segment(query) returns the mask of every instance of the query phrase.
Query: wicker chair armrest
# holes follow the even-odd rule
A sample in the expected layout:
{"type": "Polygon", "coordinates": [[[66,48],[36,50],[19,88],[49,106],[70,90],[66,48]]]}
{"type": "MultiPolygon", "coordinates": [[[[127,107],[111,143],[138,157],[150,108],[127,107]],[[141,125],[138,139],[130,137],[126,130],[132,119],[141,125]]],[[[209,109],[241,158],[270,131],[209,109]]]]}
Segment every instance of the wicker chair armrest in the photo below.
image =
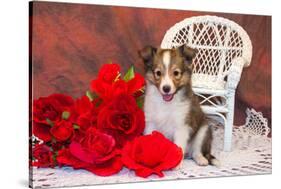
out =
{"type": "Polygon", "coordinates": [[[226,88],[228,89],[235,90],[240,80],[242,72],[244,66],[247,65],[247,61],[243,58],[242,57],[238,57],[234,59],[233,58],[229,72],[227,76],[226,88]]]}

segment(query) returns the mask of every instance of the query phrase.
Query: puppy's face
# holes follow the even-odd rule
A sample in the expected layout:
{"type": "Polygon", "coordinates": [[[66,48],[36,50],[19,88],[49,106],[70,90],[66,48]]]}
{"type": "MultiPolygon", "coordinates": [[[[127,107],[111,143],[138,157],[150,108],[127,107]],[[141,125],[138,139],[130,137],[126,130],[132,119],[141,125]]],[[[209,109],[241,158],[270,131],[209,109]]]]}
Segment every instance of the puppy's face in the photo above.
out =
{"type": "Polygon", "coordinates": [[[139,56],[143,59],[145,67],[146,75],[146,79],[157,87],[162,96],[164,101],[171,101],[176,93],[183,87],[191,84],[191,72],[192,74],[191,65],[192,60],[196,53],[196,50],[185,46],[182,46],[175,49],[158,49],[148,46],[139,51],[139,56]]]}

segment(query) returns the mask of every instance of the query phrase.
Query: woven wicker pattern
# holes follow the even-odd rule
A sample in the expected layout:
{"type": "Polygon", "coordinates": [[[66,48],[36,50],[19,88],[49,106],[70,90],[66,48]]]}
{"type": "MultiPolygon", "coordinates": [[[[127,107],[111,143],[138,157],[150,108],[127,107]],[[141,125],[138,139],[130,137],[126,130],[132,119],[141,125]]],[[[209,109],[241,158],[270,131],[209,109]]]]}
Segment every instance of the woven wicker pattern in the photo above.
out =
{"type": "Polygon", "coordinates": [[[243,66],[248,66],[250,63],[252,54],[251,43],[247,34],[239,25],[229,20],[214,16],[201,16],[197,17],[188,18],[176,24],[168,30],[162,42],[161,47],[164,48],[174,48],[186,44],[198,50],[198,52],[193,62],[193,86],[198,87],[222,89],[225,87],[225,81],[231,67],[235,58],[243,57],[247,63],[243,66]]]}

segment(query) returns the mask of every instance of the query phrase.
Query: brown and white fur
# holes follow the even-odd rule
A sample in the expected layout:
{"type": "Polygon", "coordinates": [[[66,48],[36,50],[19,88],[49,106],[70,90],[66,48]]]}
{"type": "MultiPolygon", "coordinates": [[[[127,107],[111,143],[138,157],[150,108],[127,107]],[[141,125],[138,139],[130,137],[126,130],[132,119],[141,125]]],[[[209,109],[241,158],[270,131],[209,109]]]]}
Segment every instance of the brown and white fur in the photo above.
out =
{"type": "Polygon", "coordinates": [[[139,51],[139,55],[143,59],[145,67],[146,86],[144,108],[146,125],[145,134],[149,134],[154,130],[159,131],[176,144],[182,148],[183,153],[188,152],[188,155],[193,158],[198,165],[205,166],[209,164],[218,165],[218,161],[215,157],[211,155],[212,131],[208,124],[197,99],[192,90],[191,83],[191,76],[192,72],[191,63],[197,51],[184,45],[175,49],[157,49],[151,46],[148,46],[139,51]]]}

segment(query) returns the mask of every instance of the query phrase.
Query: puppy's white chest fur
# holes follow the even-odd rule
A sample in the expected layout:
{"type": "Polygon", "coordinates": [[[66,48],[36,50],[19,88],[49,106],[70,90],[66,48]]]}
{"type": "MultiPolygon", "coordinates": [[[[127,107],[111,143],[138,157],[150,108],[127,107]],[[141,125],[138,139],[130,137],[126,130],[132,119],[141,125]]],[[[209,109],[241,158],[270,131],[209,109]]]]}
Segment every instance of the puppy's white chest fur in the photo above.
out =
{"type": "Polygon", "coordinates": [[[145,134],[148,134],[155,130],[159,131],[171,140],[173,140],[175,133],[181,130],[186,130],[183,132],[187,132],[188,128],[186,126],[186,121],[188,113],[190,106],[190,101],[184,98],[180,91],[175,95],[173,100],[169,102],[164,101],[161,95],[155,85],[150,84],[147,81],[145,100],[144,108],[146,124],[145,134]]]}

